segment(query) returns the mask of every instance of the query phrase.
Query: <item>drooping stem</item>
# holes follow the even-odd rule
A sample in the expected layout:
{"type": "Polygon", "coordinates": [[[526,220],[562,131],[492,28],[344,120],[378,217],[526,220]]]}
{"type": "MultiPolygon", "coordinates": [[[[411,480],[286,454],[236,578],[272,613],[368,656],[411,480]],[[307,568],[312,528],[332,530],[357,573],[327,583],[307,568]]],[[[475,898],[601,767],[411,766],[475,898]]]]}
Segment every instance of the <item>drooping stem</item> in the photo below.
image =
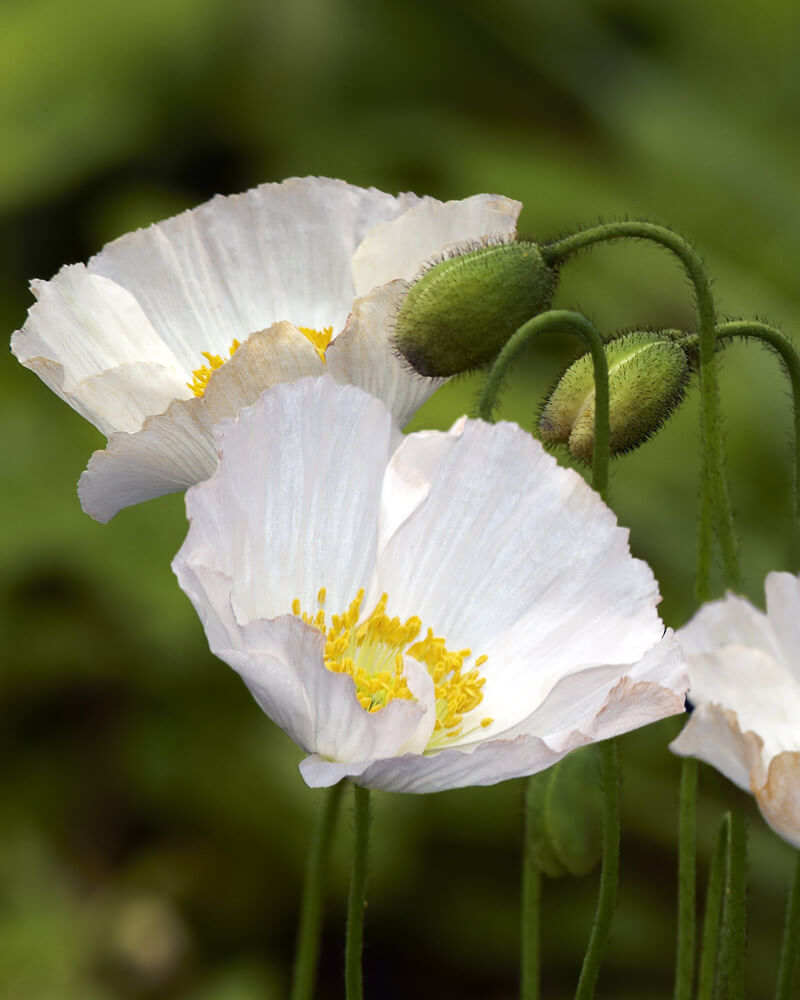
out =
{"type": "Polygon", "coordinates": [[[720,545],[726,582],[733,587],[739,583],[738,552],[731,505],[725,475],[719,397],[715,359],[716,315],[710,282],[699,254],[686,240],[668,228],[646,222],[623,221],[591,227],[542,247],[542,254],[547,263],[557,266],[578,251],[598,243],[626,238],[645,240],[659,244],[677,256],[694,287],[700,329],[699,344],[700,385],[702,408],[701,422],[703,449],[701,476],[701,501],[698,540],[697,588],[699,600],[706,601],[711,595],[711,574],[715,526],[720,545]]]}
{"type": "Polygon", "coordinates": [[[527,780],[525,789],[523,863],[522,880],[521,921],[521,1000],[540,1000],[540,919],[541,897],[541,875],[535,860],[533,846],[534,821],[531,814],[533,806],[531,779],[527,780]]]}
{"type": "Polygon", "coordinates": [[[343,786],[341,782],[328,790],[325,806],[317,818],[308,854],[298,931],[291,1000],[312,1000],[314,993],[325,887],[325,880],[343,786]]]}
{"type": "Polygon", "coordinates": [[[601,744],[603,785],[605,803],[603,825],[603,850],[599,897],[593,925],[576,993],[575,1000],[589,1000],[593,997],[601,965],[606,949],[617,899],[619,871],[620,825],[619,783],[619,770],[616,739],[610,739],[601,744]]]}
{"type": "Polygon", "coordinates": [[[712,1000],[719,947],[719,938],[720,922],[730,830],[730,814],[726,813],[720,825],[717,842],[712,854],[706,898],[696,1000],[712,1000]]]}
{"type": "Polygon", "coordinates": [[[718,328],[718,336],[720,340],[739,338],[757,340],[765,344],[779,355],[791,383],[793,402],[794,447],[793,510],[796,519],[800,514],[800,355],[788,338],[778,330],[764,323],[755,321],[737,321],[721,324],[718,328]]]}
{"type": "Polygon", "coordinates": [[[552,310],[534,317],[519,328],[506,343],[490,369],[478,405],[478,416],[491,423],[504,379],[513,361],[524,346],[536,336],[543,332],[564,331],[580,336],[587,344],[591,353],[594,369],[595,397],[595,430],[592,472],[592,485],[601,496],[605,497],[608,481],[609,445],[609,404],[608,367],[602,339],[593,324],[581,314],[566,310],[552,310]]]}
{"type": "Polygon", "coordinates": [[[367,789],[354,784],[354,820],[353,859],[348,906],[345,951],[345,980],[346,1000],[363,1000],[362,954],[364,914],[366,902],[366,888],[368,864],[368,851],[370,816],[370,797],[367,789]]]}
{"type": "Polygon", "coordinates": [[[791,1000],[795,995],[792,991],[797,968],[798,953],[800,953],[800,853],[796,860],[793,880],[788,899],[779,966],[779,970],[776,991],[776,1000],[791,1000]]]}
{"type": "Polygon", "coordinates": [[[678,874],[678,919],[674,1000],[690,1000],[694,978],[696,923],[696,803],[698,772],[698,761],[693,758],[687,757],[682,760],[681,773],[679,819],[678,874]]]}

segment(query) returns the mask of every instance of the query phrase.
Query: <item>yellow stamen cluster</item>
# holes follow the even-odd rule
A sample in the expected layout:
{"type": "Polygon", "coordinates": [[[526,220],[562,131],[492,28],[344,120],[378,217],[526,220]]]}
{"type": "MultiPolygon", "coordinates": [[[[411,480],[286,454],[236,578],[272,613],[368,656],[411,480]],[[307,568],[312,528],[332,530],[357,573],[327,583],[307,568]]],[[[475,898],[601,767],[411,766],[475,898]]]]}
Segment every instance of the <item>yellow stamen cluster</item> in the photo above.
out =
{"type": "MultiPolygon", "coordinates": [[[[485,655],[478,658],[470,669],[464,670],[464,662],[472,655],[469,649],[449,651],[443,638],[436,637],[430,628],[423,639],[417,640],[423,624],[416,615],[403,622],[397,617],[389,618],[386,613],[388,596],[384,593],[371,613],[359,624],[364,592],[362,588],[343,614],[332,614],[328,625],[324,608],[326,592],[322,587],[317,596],[318,610],[313,614],[303,612],[298,598],[293,601],[292,612],[325,635],[324,660],[326,668],[334,672],[348,674],[353,678],[359,703],[366,711],[377,712],[396,698],[409,700],[413,697],[404,675],[404,654],[425,665],[434,683],[436,712],[434,731],[429,748],[461,734],[464,715],[476,708],[482,702],[484,681],[478,669],[488,660],[485,655]]],[[[479,725],[486,728],[493,720],[485,717],[479,725]]]]}
{"type": "MultiPolygon", "coordinates": [[[[203,396],[205,392],[212,373],[224,365],[241,345],[239,341],[234,339],[229,350],[229,358],[203,351],[202,355],[209,363],[192,371],[193,381],[185,384],[198,397],[203,396]]],[[[326,359],[325,353],[333,337],[333,327],[329,326],[320,331],[313,328],[299,326],[298,328],[306,337],[315,349],[320,359],[324,363],[326,359]]]]}
{"type": "Polygon", "coordinates": [[[326,351],[333,337],[333,327],[329,326],[320,331],[313,328],[301,326],[297,328],[302,332],[315,348],[320,359],[324,363],[326,360],[326,351]]]}
{"type": "Polygon", "coordinates": [[[207,359],[209,365],[204,365],[192,371],[193,381],[186,384],[196,397],[200,397],[204,395],[207,386],[213,372],[223,366],[229,359],[241,345],[238,340],[234,339],[229,350],[229,358],[224,360],[220,355],[213,354],[209,352],[202,352],[202,356],[207,359]]]}

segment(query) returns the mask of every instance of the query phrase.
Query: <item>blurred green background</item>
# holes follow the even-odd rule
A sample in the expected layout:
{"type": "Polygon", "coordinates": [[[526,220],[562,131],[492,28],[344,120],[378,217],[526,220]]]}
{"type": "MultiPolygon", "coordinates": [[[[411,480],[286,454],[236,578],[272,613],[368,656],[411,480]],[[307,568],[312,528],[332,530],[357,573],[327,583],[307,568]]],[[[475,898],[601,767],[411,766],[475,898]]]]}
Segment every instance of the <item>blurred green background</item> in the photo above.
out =
{"type": "MultiPolygon", "coordinates": [[[[119,234],[223,193],[296,174],[324,174],[391,191],[411,189],[446,199],[492,190],[523,200],[522,233],[546,239],[602,218],[648,217],[691,235],[706,256],[723,315],[764,316],[791,332],[799,318],[800,9],[794,1],[562,0],[558,3],[394,0],[147,0],[125,5],[88,0],[7,0],[0,8],[0,311],[8,334],[24,322],[30,277],[48,278],[65,262],[83,260],[119,234]]],[[[321,796],[305,788],[296,771],[299,752],[262,716],[233,672],[209,656],[200,625],[168,569],[185,531],[180,495],[125,511],[105,528],[81,514],[75,480],[102,438],[9,356],[0,369],[0,410],[4,432],[0,581],[3,786],[0,798],[0,997],[4,1000],[259,1000],[286,996],[305,846],[321,796]]],[[[366,957],[367,997],[515,997],[521,785],[513,783],[422,798],[376,795],[366,957]]],[[[599,996],[643,1000],[670,998],[674,932],[675,834],[679,761],[665,750],[678,725],[672,720],[622,740],[624,831],[620,903],[599,996]]],[[[723,357],[723,403],[747,594],[761,603],[763,577],[769,569],[800,569],[789,499],[790,414],[786,388],[773,359],[756,348],[734,346],[723,357]]],[[[694,390],[686,407],[647,448],[612,467],[611,502],[662,583],[664,620],[679,626],[692,611],[698,440],[694,390]]],[[[565,267],[558,304],[583,309],[602,329],[693,326],[692,296],[675,265],[654,248],[621,245],[594,250],[565,267]]],[[[751,853],[749,986],[755,1000],[772,994],[792,851],[768,831],[748,801],[751,853]]],[[[544,932],[545,1000],[571,997],[589,928],[597,878],[547,883],[544,932]]],[[[543,392],[576,349],[554,336],[527,354],[506,397],[505,414],[529,426],[543,392]]],[[[319,1000],[339,996],[350,815],[347,804],[331,871],[319,1000]]],[[[703,769],[699,837],[702,879],[717,819],[732,790],[703,769]]],[[[438,395],[416,422],[445,426],[475,399],[476,383],[465,379],[438,395]]]]}

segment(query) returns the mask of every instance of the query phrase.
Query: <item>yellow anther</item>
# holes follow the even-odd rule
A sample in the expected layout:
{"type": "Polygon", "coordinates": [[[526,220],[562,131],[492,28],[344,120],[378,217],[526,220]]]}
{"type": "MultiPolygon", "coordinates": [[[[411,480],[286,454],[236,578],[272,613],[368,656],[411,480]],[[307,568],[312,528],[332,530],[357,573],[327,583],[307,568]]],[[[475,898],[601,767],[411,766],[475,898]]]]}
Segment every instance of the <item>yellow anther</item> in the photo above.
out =
{"type": "Polygon", "coordinates": [[[312,328],[301,326],[298,328],[306,337],[315,348],[320,359],[324,363],[326,360],[326,351],[333,337],[333,327],[329,326],[319,330],[312,328]]]}
{"type": "Polygon", "coordinates": [[[490,717],[485,717],[487,718],[482,719],[480,725],[483,729],[487,727],[493,723],[494,719],[490,717]]]}
{"type": "MultiPolygon", "coordinates": [[[[478,657],[474,667],[465,669],[465,661],[472,657],[471,649],[448,650],[444,639],[436,636],[429,627],[421,640],[422,621],[415,615],[405,621],[387,615],[388,595],[383,592],[371,613],[362,618],[361,614],[365,591],[360,589],[343,614],[332,614],[328,626],[321,606],[326,598],[326,588],[322,587],[317,594],[318,611],[312,615],[301,611],[300,600],[292,601],[292,612],[325,636],[324,665],[333,672],[347,674],[353,679],[359,704],[368,712],[378,711],[396,699],[413,699],[405,677],[405,656],[415,659],[425,667],[433,680],[436,717],[430,747],[436,748],[461,735],[465,716],[482,702],[485,678],[481,677],[477,668],[488,660],[485,655],[478,657]]],[[[478,724],[485,729],[493,720],[486,717],[478,724]]]]}
{"type": "Polygon", "coordinates": [[[192,371],[193,381],[185,384],[198,398],[204,395],[209,381],[213,372],[222,367],[241,345],[239,341],[234,339],[229,349],[229,358],[225,359],[218,355],[205,351],[201,353],[208,363],[192,371]]]}
{"type": "Polygon", "coordinates": [[[485,663],[487,662],[488,658],[487,654],[483,654],[477,658],[475,662],[475,667],[479,668],[485,663]]]}

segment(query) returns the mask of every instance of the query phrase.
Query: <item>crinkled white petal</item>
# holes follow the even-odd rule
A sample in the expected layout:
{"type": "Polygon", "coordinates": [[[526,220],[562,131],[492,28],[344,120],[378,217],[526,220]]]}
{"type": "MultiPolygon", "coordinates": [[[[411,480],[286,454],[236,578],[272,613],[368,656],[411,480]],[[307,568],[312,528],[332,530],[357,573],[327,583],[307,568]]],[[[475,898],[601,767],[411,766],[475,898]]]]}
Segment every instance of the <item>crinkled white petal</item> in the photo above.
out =
{"type": "Polygon", "coordinates": [[[119,430],[137,430],[148,414],[163,411],[172,399],[188,395],[179,361],[155,331],[133,295],[110,280],[89,273],[83,265],[66,266],[50,281],[33,281],[31,287],[38,301],[30,310],[26,324],[12,336],[11,349],[20,361],[36,373],[53,391],[106,434],[119,430]]]}
{"type": "Polygon", "coordinates": [[[712,653],[688,655],[691,682],[690,701],[697,706],[715,703],[735,713],[742,731],[753,731],[763,740],[765,760],[780,752],[800,748],[800,687],[783,664],[760,649],[732,645],[720,647],[712,653]]]}
{"type": "Polygon", "coordinates": [[[368,587],[372,577],[377,539],[377,514],[383,472],[400,434],[382,402],[351,386],[340,386],[327,376],[280,385],[262,395],[255,405],[241,411],[237,419],[217,426],[222,457],[219,472],[187,493],[187,510],[192,524],[183,548],[190,551],[204,545],[214,550],[212,567],[233,579],[231,601],[239,622],[285,615],[297,597],[305,611],[315,612],[318,588],[327,587],[326,609],[339,614],[345,610],[361,587],[368,587]]]}
{"type": "Polygon", "coordinates": [[[366,712],[359,704],[352,679],[345,674],[332,672],[323,665],[323,635],[291,614],[270,620],[258,619],[240,625],[230,605],[231,579],[207,566],[202,550],[191,550],[184,546],[172,564],[183,589],[193,602],[203,622],[211,650],[238,672],[262,710],[301,747],[341,763],[363,761],[378,756],[392,756],[409,751],[419,752],[432,731],[434,712],[432,684],[416,676],[411,686],[415,700],[396,699],[379,712],[366,712]]]}
{"type": "MultiPolygon", "coordinates": [[[[767,575],[765,585],[768,620],[783,653],[783,661],[791,672],[795,680],[800,684],[800,579],[791,573],[772,572],[767,575]]],[[[800,723],[798,729],[798,738],[800,743],[800,723]]]]}
{"type": "Polygon", "coordinates": [[[723,645],[741,645],[760,649],[770,655],[779,655],[779,648],[772,628],[765,614],[744,598],[729,592],[724,598],[704,604],[684,627],[679,630],[679,639],[687,655],[711,652],[723,645]]]}
{"type": "Polygon", "coordinates": [[[357,297],[363,295],[373,288],[397,279],[411,280],[426,261],[449,244],[479,239],[489,235],[512,235],[516,229],[516,222],[522,207],[521,203],[498,195],[481,194],[459,201],[440,202],[428,196],[395,219],[377,224],[365,237],[353,256],[352,269],[357,297]]]}
{"type": "MultiPolygon", "coordinates": [[[[504,733],[468,744],[421,755],[406,754],[399,759],[373,760],[357,774],[348,774],[359,784],[388,791],[424,793],[471,785],[488,785],[538,772],[556,763],[577,747],[612,737],[683,710],[683,695],[687,682],[684,660],[676,643],[669,635],[640,661],[621,671],[618,666],[595,668],[577,673],[560,681],[537,712],[522,724],[504,733]]],[[[301,766],[302,775],[309,780],[306,770],[301,766]]]]}
{"type": "Polygon", "coordinates": [[[680,734],[670,745],[670,749],[678,755],[696,757],[709,764],[742,789],[750,791],[750,774],[752,768],[762,766],[762,743],[757,734],[742,729],[735,712],[713,702],[696,707],[680,734]]]}
{"type": "Polygon", "coordinates": [[[444,383],[444,379],[425,378],[414,371],[392,346],[391,338],[398,309],[407,290],[406,282],[396,281],[375,289],[365,297],[356,300],[344,330],[331,344],[326,355],[330,373],[341,382],[354,384],[383,400],[401,427],[405,426],[419,407],[444,383]]]}
{"type": "MultiPolygon", "coordinates": [[[[389,594],[389,611],[402,617],[415,614],[453,649],[470,648],[475,656],[486,654],[490,659],[480,670],[487,679],[479,714],[494,718],[501,729],[512,727],[536,708],[561,677],[586,666],[634,662],[659,640],[664,630],[655,609],[660,596],[650,568],[630,556],[627,531],[618,527],[613,514],[575,472],[564,469],[517,425],[466,421],[445,434],[407,437],[391,462],[394,475],[425,468],[430,492],[383,545],[378,555],[378,587],[389,594]]],[[[392,520],[398,520],[392,495],[381,500],[392,520]]]]}
{"type": "Polygon", "coordinates": [[[154,327],[189,372],[203,362],[199,352],[226,353],[232,341],[283,320],[299,326],[343,328],[354,294],[350,263],[356,247],[375,224],[395,217],[419,200],[413,194],[394,197],[374,189],[362,189],[337,180],[311,177],[291,179],[279,184],[265,184],[242,194],[215,198],[197,208],[121,238],[105,247],[88,265],[91,272],[111,279],[133,294],[154,327]]]}
{"type": "MultiPolygon", "coordinates": [[[[213,436],[213,425],[219,420],[234,416],[240,408],[253,404],[265,387],[324,372],[324,364],[307,338],[291,324],[279,323],[250,337],[227,363],[213,372],[204,396],[174,401],[165,412],[148,418],[139,432],[112,434],[105,450],[95,452],[79,483],[79,494],[84,510],[97,520],[105,523],[124,507],[188,487],[209,477],[218,465],[213,436]]],[[[113,372],[97,378],[108,379],[113,372]]]]}

